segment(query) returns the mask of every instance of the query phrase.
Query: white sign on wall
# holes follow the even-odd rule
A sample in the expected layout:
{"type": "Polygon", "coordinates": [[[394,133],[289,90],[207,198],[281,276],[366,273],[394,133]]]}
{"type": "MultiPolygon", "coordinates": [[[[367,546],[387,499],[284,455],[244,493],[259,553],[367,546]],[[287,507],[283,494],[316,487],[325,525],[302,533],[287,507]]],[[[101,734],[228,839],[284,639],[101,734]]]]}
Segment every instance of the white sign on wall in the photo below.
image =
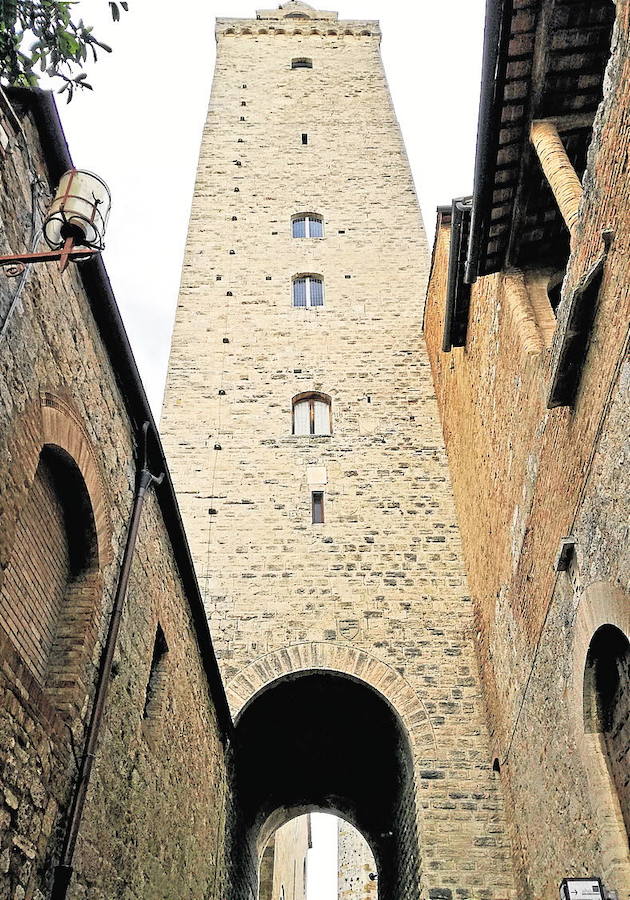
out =
{"type": "Polygon", "coordinates": [[[563,880],[560,886],[560,900],[603,900],[603,893],[601,881],[597,878],[568,878],[563,880]]]}

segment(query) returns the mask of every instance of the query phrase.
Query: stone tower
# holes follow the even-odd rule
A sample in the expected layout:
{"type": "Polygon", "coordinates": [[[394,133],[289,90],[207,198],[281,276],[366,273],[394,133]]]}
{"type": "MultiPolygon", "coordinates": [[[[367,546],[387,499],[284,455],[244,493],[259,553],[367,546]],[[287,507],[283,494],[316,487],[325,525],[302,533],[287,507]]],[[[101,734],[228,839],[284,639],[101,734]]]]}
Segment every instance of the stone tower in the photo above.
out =
{"type": "MultiPolygon", "coordinates": [[[[410,762],[406,788],[388,813],[392,827],[379,827],[368,837],[385,873],[389,845],[397,845],[391,876],[379,873],[379,898],[509,897],[512,881],[499,784],[494,776],[473,644],[474,631],[444,448],[420,326],[429,259],[414,187],[381,62],[377,21],[347,21],[292,0],[278,9],[258,11],[256,18],[218,20],[216,69],[200,157],[162,416],[162,431],[233,714],[253,710],[260,694],[300,673],[324,673],[370,689],[399,723],[410,762]]],[[[305,791],[302,810],[319,806],[305,791]]],[[[283,747],[290,738],[292,715],[288,715],[283,747]]],[[[365,754],[378,738],[366,732],[365,754]]]]}

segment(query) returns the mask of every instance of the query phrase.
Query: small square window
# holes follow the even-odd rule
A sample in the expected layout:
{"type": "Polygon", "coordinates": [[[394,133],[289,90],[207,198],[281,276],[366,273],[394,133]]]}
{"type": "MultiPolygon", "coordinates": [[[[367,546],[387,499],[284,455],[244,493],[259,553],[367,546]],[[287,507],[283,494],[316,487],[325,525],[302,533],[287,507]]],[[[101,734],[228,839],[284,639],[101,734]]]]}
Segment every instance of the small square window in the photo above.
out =
{"type": "Polygon", "coordinates": [[[324,523],[324,491],[311,491],[312,503],[312,524],[320,524],[324,523]]]}

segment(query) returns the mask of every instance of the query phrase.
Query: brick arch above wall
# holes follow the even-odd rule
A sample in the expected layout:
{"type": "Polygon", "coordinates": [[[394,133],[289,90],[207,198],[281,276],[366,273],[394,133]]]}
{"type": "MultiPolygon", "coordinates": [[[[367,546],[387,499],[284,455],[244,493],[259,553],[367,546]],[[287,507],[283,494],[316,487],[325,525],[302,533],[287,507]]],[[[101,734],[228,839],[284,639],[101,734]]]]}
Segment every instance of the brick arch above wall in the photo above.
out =
{"type": "Polygon", "coordinates": [[[583,697],[584,675],[588,651],[594,634],[601,626],[609,624],[619,629],[630,641],[630,598],[620,589],[607,582],[592,583],[584,591],[579,602],[573,634],[572,669],[572,701],[571,705],[578,731],[584,731],[583,714],[583,697]]]}
{"type": "Polygon", "coordinates": [[[62,449],[73,459],[81,473],[89,496],[94,518],[97,546],[98,564],[99,568],[110,562],[112,557],[111,536],[111,525],[109,515],[109,507],[103,480],[93,448],[79,415],[67,401],[56,395],[49,392],[42,392],[40,396],[41,402],[41,446],[53,445],[62,449]]]}
{"type": "Polygon", "coordinates": [[[405,726],[413,754],[431,758],[436,752],[435,741],[429,717],[419,697],[403,676],[393,668],[364,650],[348,645],[335,642],[301,642],[267,653],[251,663],[230,680],[226,686],[226,692],[234,720],[259,692],[281,678],[299,672],[323,670],[343,674],[368,684],[387,701],[405,726]]]}
{"type": "MultiPolygon", "coordinates": [[[[602,851],[602,874],[605,885],[612,888],[630,884],[630,852],[619,800],[610,775],[601,733],[590,733],[585,725],[584,691],[587,656],[593,637],[598,629],[605,625],[616,626],[630,641],[630,600],[624,591],[607,582],[600,581],[589,585],[582,594],[577,611],[574,629],[568,702],[577,750],[581,757],[589,785],[594,816],[599,826],[602,851]]],[[[619,895],[626,898],[626,892],[619,895]]]]}

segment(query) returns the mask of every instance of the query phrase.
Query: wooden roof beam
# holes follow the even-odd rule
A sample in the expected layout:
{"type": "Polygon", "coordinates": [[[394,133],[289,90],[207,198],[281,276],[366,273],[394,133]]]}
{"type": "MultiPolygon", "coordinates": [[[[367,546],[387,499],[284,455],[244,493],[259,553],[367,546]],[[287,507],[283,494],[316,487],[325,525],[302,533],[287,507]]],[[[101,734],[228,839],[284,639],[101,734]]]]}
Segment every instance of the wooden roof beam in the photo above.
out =
{"type": "Polygon", "coordinates": [[[555,124],[549,120],[539,120],[532,123],[530,135],[544,173],[554,195],[560,211],[572,237],[577,223],[579,207],[583,192],[580,180],[567,154],[555,124]]]}

